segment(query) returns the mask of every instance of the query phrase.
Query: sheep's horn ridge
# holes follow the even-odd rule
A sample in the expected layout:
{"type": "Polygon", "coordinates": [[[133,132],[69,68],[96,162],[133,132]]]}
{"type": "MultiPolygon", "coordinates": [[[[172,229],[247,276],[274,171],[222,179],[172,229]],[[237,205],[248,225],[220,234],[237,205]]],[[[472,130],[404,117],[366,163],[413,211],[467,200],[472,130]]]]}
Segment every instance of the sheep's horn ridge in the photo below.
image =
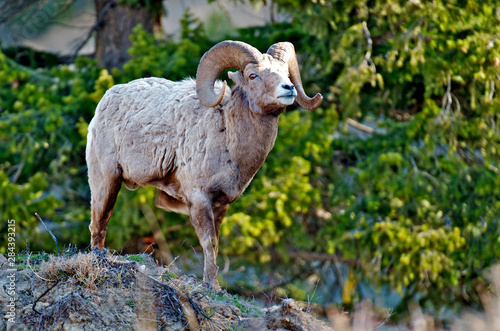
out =
{"type": "Polygon", "coordinates": [[[319,92],[312,98],[307,96],[303,88],[297,58],[293,44],[289,42],[281,42],[273,44],[268,50],[267,53],[268,54],[277,60],[288,63],[290,78],[297,91],[297,101],[300,106],[308,110],[313,110],[319,107],[322,103],[323,97],[319,92]]]}
{"type": "Polygon", "coordinates": [[[235,41],[225,41],[217,44],[204,54],[197,69],[196,80],[196,90],[201,103],[208,107],[213,107],[220,103],[224,96],[226,84],[218,96],[214,90],[214,83],[218,76],[226,69],[235,68],[242,70],[250,63],[257,63],[261,60],[262,55],[257,49],[250,45],[243,42],[235,41]]]}

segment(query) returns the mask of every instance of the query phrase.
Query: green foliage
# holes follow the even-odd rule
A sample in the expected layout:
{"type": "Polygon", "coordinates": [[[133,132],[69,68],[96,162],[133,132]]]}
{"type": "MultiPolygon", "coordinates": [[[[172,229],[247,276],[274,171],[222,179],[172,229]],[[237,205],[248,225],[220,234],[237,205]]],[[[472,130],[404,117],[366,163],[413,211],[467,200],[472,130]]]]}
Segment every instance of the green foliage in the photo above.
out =
{"type": "Polygon", "coordinates": [[[404,294],[403,306],[410,298],[418,298],[423,306],[443,304],[452,307],[463,303],[480,302],[474,285],[483,282],[483,271],[499,261],[500,249],[500,190],[499,117],[497,112],[500,102],[497,91],[500,85],[500,47],[496,41],[500,32],[498,12],[494,1],[407,2],[403,1],[305,2],[279,1],[284,8],[292,4],[303,7],[301,11],[293,11],[295,21],[305,22],[298,28],[309,42],[302,44],[311,56],[304,62],[315,69],[316,82],[329,91],[328,100],[337,105],[341,119],[355,118],[375,120],[384,134],[375,134],[365,140],[349,135],[347,120],[342,123],[342,135],[331,144],[333,155],[310,166],[324,170],[320,188],[326,201],[324,206],[332,215],[314,238],[314,251],[339,254],[356,262],[354,282],[368,279],[375,284],[388,284],[404,294]]]}
{"type": "Polygon", "coordinates": [[[51,53],[45,52],[35,51],[29,47],[19,46],[10,46],[2,50],[5,55],[10,58],[14,59],[16,63],[29,67],[34,68],[55,66],[59,64],[59,60],[57,56],[51,53]]]}
{"type": "Polygon", "coordinates": [[[95,91],[94,82],[100,72],[93,61],[78,59],[73,70],[66,66],[40,69],[36,71],[20,66],[0,52],[0,110],[1,114],[0,127],[0,153],[2,162],[0,166],[0,185],[3,197],[0,202],[2,213],[2,219],[15,219],[19,228],[16,234],[20,240],[17,245],[25,245],[27,241],[34,241],[37,249],[54,249],[49,240],[39,240],[41,235],[51,238],[37,227],[38,221],[32,214],[37,211],[43,218],[60,222],[68,222],[74,225],[88,219],[87,201],[88,187],[81,179],[87,177],[83,159],[86,132],[77,129],[90,121],[96,102],[92,98],[95,91]]]}
{"type": "Polygon", "coordinates": [[[236,294],[224,293],[220,291],[213,291],[208,294],[216,301],[221,304],[228,304],[236,306],[242,313],[249,315],[253,317],[258,317],[263,315],[264,311],[257,306],[256,305],[253,299],[249,299],[243,298],[236,294]]]}
{"type": "Polygon", "coordinates": [[[144,257],[140,255],[129,255],[125,256],[125,259],[131,261],[142,262],[144,261],[144,257]]]}
{"type": "Polygon", "coordinates": [[[114,75],[119,82],[127,82],[133,79],[152,76],[155,77],[164,77],[174,81],[182,79],[188,76],[194,76],[200,59],[204,52],[211,47],[204,33],[203,24],[193,17],[191,13],[187,10],[181,20],[181,38],[178,42],[174,42],[173,38],[169,38],[158,40],[148,33],[139,25],[135,27],[131,36],[132,46],[129,50],[131,58],[123,67],[122,73],[115,69],[114,75]]]}
{"type": "Polygon", "coordinates": [[[313,242],[306,232],[307,227],[314,228],[316,220],[312,220],[310,214],[314,209],[322,207],[321,196],[321,188],[312,184],[318,175],[312,165],[324,157],[332,141],[333,129],[338,122],[334,107],[325,110],[319,109],[314,114],[296,110],[287,112],[280,119],[279,136],[273,150],[246,192],[231,206],[228,215],[222,225],[221,234],[231,240],[220,245],[223,253],[243,254],[251,258],[256,258],[262,263],[270,260],[270,250],[255,251],[256,257],[251,256],[250,248],[274,246],[284,254],[290,245],[302,249],[313,249],[313,242]]]}

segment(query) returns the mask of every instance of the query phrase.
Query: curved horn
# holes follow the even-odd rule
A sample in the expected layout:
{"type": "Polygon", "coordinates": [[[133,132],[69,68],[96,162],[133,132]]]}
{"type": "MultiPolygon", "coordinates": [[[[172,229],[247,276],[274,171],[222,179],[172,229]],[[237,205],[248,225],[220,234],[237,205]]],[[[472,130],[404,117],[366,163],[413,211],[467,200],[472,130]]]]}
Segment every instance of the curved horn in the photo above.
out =
{"type": "Polygon", "coordinates": [[[268,49],[267,54],[268,54],[277,60],[287,63],[291,81],[295,85],[297,92],[297,97],[296,99],[299,105],[308,110],[314,110],[321,105],[323,98],[319,92],[312,98],[307,96],[303,88],[298,64],[294,47],[292,43],[286,42],[280,42],[275,44],[274,44],[268,49]]]}
{"type": "Polygon", "coordinates": [[[208,107],[213,107],[219,104],[223,99],[227,83],[226,82],[219,96],[214,92],[214,84],[216,79],[225,69],[236,68],[243,70],[248,63],[257,63],[262,59],[262,54],[255,48],[248,44],[237,41],[225,41],[217,44],[204,54],[197,69],[196,80],[196,90],[201,103],[208,107]]]}

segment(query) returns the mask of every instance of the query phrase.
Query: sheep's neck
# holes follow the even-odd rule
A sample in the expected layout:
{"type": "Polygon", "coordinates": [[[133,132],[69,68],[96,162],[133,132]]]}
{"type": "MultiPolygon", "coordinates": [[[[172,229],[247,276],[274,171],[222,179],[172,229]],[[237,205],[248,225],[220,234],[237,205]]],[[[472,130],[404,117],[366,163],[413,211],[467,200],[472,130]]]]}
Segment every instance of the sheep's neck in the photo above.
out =
{"type": "Polygon", "coordinates": [[[239,93],[233,93],[230,103],[225,107],[224,112],[226,127],[228,149],[232,160],[237,163],[239,175],[239,186],[238,190],[243,190],[248,184],[262,165],[274,145],[277,136],[279,116],[258,114],[251,110],[249,103],[245,96],[239,93]]]}

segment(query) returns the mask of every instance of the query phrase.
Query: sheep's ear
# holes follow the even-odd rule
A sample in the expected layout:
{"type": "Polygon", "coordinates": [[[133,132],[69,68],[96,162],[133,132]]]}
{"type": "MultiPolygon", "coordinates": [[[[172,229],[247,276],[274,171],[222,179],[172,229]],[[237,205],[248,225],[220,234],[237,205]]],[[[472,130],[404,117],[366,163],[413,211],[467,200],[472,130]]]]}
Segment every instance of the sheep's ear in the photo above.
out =
{"type": "Polygon", "coordinates": [[[239,70],[235,72],[228,72],[228,76],[235,84],[240,85],[244,82],[243,76],[240,70],[239,70]]]}

